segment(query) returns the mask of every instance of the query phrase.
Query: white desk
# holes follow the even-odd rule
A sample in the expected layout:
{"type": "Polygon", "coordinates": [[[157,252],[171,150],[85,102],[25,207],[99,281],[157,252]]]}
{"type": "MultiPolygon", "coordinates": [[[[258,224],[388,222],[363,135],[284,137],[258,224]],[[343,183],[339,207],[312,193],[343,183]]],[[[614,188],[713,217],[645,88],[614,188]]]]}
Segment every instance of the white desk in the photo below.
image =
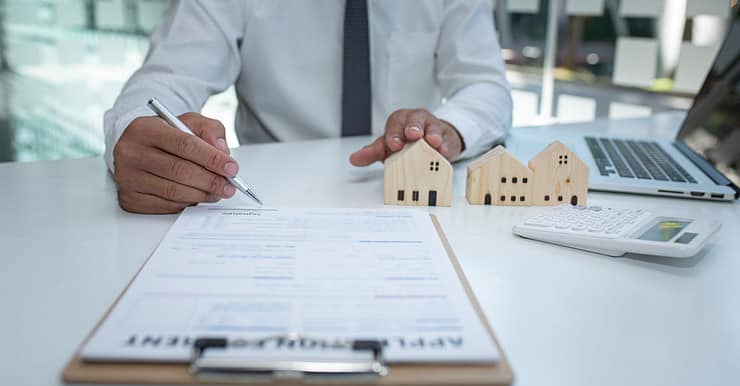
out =
{"type": "MultiPolygon", "coordinates": [[[[634,257],[613,258],[520,239],[511,234],[512,226],[543,208],[526,208],[470,206],[464,201],[465,164],[456,164],[453,208],[430,208],[437,215],[515,371],[517,385],[737,385],[740,378],[740,222],[740,204],[599,193],[590,193],[589,204],[645,207],[657,212],[718,219],[724,224],[717,239],[701,256],[687,260],[634,257]]],[[[0,335],[0,383],[4,385],[58,385],[61,368],[161,239],[176,216],[149,216],[124,213],[117,205],[115,187],[101,158],[0,165],[0,335]]],[[[382,167],[352,168],[347,161],[350,152],[365,142],[362,138],[248,146],[233,151],[249,181],[269,206],[376,207],[383,205],[382,167]]],[[[669,136],[675,131],[677,119],[668,117],[650,119],[591,123],[558,127],[572,129],[602,127],[610,131],[669,136]]],[[[531,129],[515,129],[515,133],[532,133],[531,129]]]]}

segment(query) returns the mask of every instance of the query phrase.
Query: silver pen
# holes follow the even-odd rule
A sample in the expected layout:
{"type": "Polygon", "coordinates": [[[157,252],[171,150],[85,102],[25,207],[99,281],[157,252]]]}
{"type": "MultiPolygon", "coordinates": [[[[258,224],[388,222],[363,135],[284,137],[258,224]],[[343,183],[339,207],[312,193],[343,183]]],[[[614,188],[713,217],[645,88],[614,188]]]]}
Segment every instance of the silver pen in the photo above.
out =
{"type": "MultiPolygon", "coordinates": [[[[195,135],[184,123],[167,109],[163,104],[153,97],[148,102],[148,107],[153,111],[161,118],[165,120],[168,124],[190,135],[195,135]]],[[[248,196],[260,205],[262,205],[262,203],[250,187],[242,180],[237,176],[233,177],[226,177],[229,182],[238,190],[248,196]]]]}

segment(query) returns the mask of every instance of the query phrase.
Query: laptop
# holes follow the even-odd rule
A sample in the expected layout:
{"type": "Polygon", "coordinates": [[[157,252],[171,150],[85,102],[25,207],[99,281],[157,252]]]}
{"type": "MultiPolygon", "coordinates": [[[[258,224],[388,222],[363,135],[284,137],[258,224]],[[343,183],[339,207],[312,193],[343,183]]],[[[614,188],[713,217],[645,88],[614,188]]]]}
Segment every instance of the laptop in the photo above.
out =
{"type": "MultiPolygon", "coordinates": [[[[576,152],[590,166],[589,189],[596,190],[726,201],[736,200],[740,194],[740,99],[740,6],[736,6],[725,39],[674,140],[670,141],[661,141],[648,138],[626,138],[598,135],[557,133],[547,134],[553,138],[539,138],[536,142],[558,139],[576,152]]],[[[514,154],[532,154],[535,149],[523,149],[534,144],[524,145],[512,135],[513,143],[507,145],[514,154]]]]}

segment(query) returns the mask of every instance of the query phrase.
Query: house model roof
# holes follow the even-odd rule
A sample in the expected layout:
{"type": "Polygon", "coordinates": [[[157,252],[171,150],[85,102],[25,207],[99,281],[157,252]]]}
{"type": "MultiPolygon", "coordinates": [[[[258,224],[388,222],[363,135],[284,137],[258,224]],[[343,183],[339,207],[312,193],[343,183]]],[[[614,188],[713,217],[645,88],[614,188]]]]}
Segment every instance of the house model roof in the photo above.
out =
{"type": "Polygon", "coordinates": [[[403,149],[393,154],[386,159],[385,162],[386,167],[391,165],[403,157],[407,154],[418,153],[426,153],[430,155],[435,156],[441,160],[439,161],[445,164],[451,168],[452,166],[450,162],[435,149],[430,145],[423,139],[420,139],[414,142],[407,143],[403,149]]]}
{"type": "Polygon", "coordinates": [[[516,160],[521,163],[518,159],[501,145],[498,145],[493,149],[473,160],[468,166],[469,171],[483,166],[490,161],[501,156],[506,155],[516,160]]]}
{"type": "Polygon", "coordinates": [[[529,166],[531,169],[533,165],[541,161],[548,162],[548,158],[555,152],[561,153],[566,152],[572,155],[574,161],[576,161],[580,164],[586,166],[576,153],[569,149],[566,145],[556,140],[551,143],[538,153],[529,160],[529,166]]]}

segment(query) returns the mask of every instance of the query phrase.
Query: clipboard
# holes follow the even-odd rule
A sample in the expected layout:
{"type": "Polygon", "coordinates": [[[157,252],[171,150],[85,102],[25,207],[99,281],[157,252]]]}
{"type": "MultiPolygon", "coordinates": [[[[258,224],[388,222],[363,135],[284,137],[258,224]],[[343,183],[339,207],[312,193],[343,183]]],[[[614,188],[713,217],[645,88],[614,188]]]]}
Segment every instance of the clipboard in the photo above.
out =
{"type": "MultiPolygon", "coordinates": [[[[500,354],[499,360],[494,364],[446,364],[442,363],[389,365],[387,375],[372,377],[344,377],[326,378],[255,376],[230,373],[220,377],[208,377],[200,376],[192,371],[192,364],[180,363],[140,363],[86,362],[81,360],[79,351],[106,319],[128,288],[124,290],[91,332],[65,367],[62,373],[62,380],[66,383],[101,384],[183,384],[188,385],[207,384],[294,385],[310,384],[353,385],[399,385],[510,385],[513,381],[513,372],[503,351],[498,343],[488,322],[436,217],[430,214],[433,225],[476,313],[500,354]]],[[[374,348],[373,342],[362,341],[359,346],[374,348]]],[[[128,286],[136,279],[136,274],[128,286]]],[[[206,342],[212,346],[215,342],[206,342]]],[[[216,342],[217,346],[224,342],[216,342]]]]}

